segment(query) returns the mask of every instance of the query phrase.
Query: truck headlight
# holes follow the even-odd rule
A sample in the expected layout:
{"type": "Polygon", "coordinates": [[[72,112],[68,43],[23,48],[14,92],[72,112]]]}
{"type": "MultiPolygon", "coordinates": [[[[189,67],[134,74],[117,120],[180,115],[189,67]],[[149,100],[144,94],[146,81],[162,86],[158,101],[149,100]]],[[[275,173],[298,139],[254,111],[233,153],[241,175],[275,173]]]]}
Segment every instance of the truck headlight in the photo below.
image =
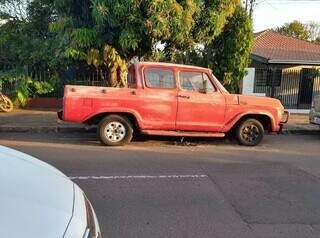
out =
{"type": "Polygon", "coordinates": [[[282,118],[284,115],[284,107],[280,107],[278,110],[279,118],[282,118]]]}

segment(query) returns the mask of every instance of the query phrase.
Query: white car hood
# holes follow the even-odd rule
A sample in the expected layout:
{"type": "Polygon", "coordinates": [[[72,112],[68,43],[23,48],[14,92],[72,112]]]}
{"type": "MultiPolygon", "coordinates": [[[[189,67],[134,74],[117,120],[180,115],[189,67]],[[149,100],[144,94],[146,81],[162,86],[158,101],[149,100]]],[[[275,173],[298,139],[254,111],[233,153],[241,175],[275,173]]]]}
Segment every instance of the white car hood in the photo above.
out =
{"type": "Polygon", "coordinates": [[[74,185],[72,181],[55,168],[49,165],[23,153],[1,146],[0,147],[0,209],[1,213],[0,218],[0,228],[1,237],[20,238],[22,237],[27,238],[62,238],[64,234],[72,216],[74,201],[74,185]]]}

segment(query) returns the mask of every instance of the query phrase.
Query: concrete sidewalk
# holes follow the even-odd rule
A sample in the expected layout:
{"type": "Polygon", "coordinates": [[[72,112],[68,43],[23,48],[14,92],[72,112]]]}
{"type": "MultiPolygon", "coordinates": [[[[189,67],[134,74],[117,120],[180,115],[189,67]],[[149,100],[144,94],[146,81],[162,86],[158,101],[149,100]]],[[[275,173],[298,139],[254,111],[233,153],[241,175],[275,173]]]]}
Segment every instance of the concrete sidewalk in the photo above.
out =
{"type": "MultiPolygon", "coordinates": [[[[84,126],[80,124],[68,123],[58,120],[56,112],[58,110],[38,109],[18,109],[11,113],[0,113],[0,132],[86,132],[89,128],[84,126]]],[[[315,134],[320,133],[320,127],[315,125],[310,125],[309,122],[308,115],[292,114],[289,121],[285,126],[283,131],[284,133],[299,134],[315,134]]]]}
{"type": "Polygon", "coordinates": [[[0,113],[0,132],[78,132],[85,131],[86,127],[80,124],[68,123],[60,121],[57,116],[57,110],[43,109],[18,109],[10,113],[0,113]]]}
{"type": "Polygon", "coordinates": [[[312,124],[310,124],[309,119],[309,115],[307,114],[291,114],[288,122],[284,127],[283,131],[284,133],[299,134],[320,134],[320,126],[312,124]]]}

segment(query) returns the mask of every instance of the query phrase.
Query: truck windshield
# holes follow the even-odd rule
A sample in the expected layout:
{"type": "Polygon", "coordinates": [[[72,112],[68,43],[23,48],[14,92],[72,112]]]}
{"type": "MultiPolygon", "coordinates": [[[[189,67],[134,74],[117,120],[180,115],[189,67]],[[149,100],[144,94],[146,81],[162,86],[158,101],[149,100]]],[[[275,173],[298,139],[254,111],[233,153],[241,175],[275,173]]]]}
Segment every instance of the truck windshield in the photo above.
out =
{"type": "Polygon", "coordinates": [[[216,77],[212,74],[212,75],[214,79],[216,84],[221,91],[226,94],[230,94],[229,93],[225,88],[216,77]]]}

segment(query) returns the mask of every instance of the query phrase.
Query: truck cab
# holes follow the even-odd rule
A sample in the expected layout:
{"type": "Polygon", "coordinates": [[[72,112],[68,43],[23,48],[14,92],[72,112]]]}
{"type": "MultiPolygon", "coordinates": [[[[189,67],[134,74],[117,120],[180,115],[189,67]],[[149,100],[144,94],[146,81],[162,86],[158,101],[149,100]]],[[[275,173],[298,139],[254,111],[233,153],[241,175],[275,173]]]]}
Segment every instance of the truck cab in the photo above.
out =
{"type": "Polygon", "coordinates": [[[130,141],[134,132],[150,135],[183,136],[190,137],[196,136],[201,137],[223,137],[230,132],[234,132],[240,144],[251,146],[259,144],[265,132],[277,133],[281,131],[282,125],[288,121],[288,114],[284,109],[280,101],[272,98],[247,96],[234,94],[229,94],[212,73],[210,69],[185,65],[143,62],[131,65],[128,70],[128,87],[124,88],[93,87],[87,86],[73,86],[69,85],[65,87],[63,106],[63,112],[60,116],[62,120],[74,122],[98,125],[98,134],[101,141],[107,145],[123,145],[130,141]]]}

